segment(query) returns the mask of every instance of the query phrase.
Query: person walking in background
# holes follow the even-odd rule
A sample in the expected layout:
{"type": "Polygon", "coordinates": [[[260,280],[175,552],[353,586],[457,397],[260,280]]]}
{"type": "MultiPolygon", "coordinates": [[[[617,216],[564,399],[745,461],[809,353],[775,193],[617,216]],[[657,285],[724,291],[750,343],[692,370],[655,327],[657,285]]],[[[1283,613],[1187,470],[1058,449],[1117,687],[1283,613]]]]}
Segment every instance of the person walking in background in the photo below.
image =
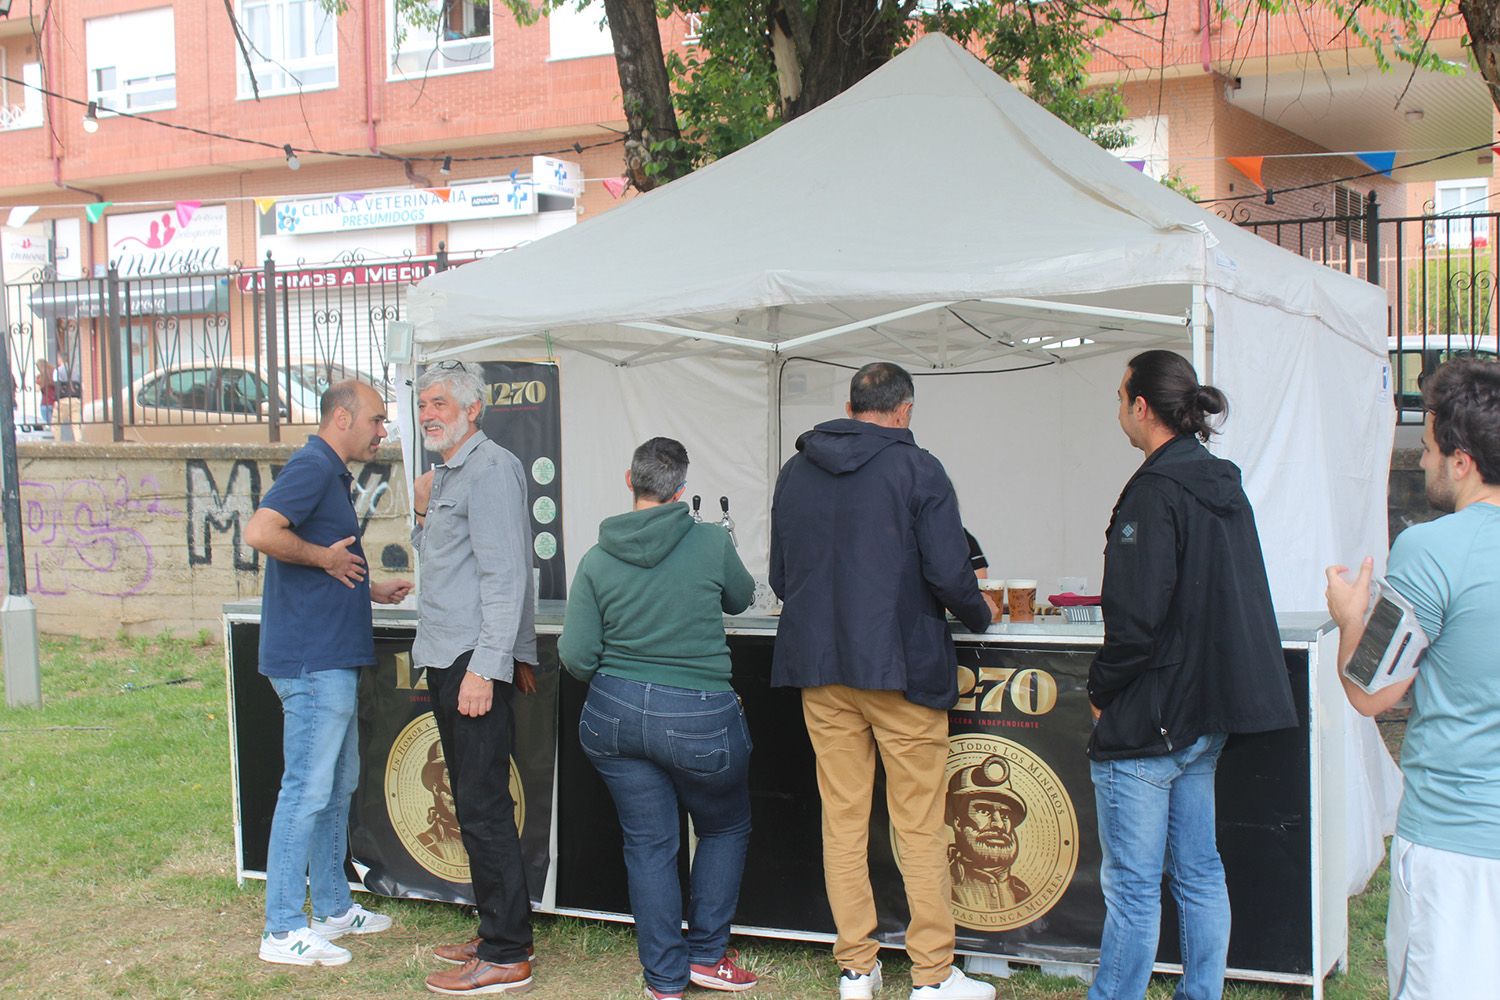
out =
{"type": "Polygon", "coordinates": [[[54,407],[57,399],[57,389],[53,374],[53,366],[44,358],[37,358],[35,364],[35,383],[38,394],[40,415],[42,424],[50,424],[54,407]]]}
{"type": "Polygon", "coordinates": [[[1212,432],[1210,418],[1228,407],[1220,390],[1199,383],[1190,363],[1175,353],[1157,349],[1131,358],[1118,389],[1120,425],[1131,444],[1148,456],[1123,489],[1107,528],[1102,601],[1106,638],[1089,671],[1088,690],[1096,721],[1089,745],[1103,859],[1100,878],[1107,908],[1098,971],[1089,990],[1090,1000],[1139,1000],[1144,997],[1158,947],[1163,859],[1181,917],[1183,973],[1176,1000],[1217,1000],[1222,993],[1230,929],[1229,899],[1215,837],[1214,769],[1229,734],[1271,731],[1298,724],[1254,517],[1235,464],[1212,456],[1203,445],[1212,432]]]}
{"type": "Polygon", "coordinates": [[[738,966],[736,952],[727,948],[752,822],[747,780],[751,743],[742,705],[730,684],[731,664],[722,615],[742,613],[754,599],[754,581],[741,562],[728,532],[717,525],[694,522],[682,497],[689,459],[680,442],[658,436],[637,447],[624,481],[634,497],[633,510],[602,521],[598,543],[581,559],[569,599],[557,654],[568,672],[590,686],[579,724],[579,742],[611,793],[622,827],[630,896],[648,998],[679,999],[690,982],[710,990],[743,991],[756,985],[758,977],[738,966]],[[691,868],[687,934],[682,931],[682,893],[678,878],[678,806],[687,809],[698,841],[691,868]]]}
{"type": "MultiPolygon", "coordinates": [[[[1446,516],[1405,529],[1392,546],[1386,582],[1411,603],[1429,643],[1415,677],[1370,694],[1344,678],[1343,685],[1350,703],[1365,716],[1386,711],[1410,689],[1414,697],[1400,757],[1405,786],[1391,848],[1389,911],[1385,936],[1391,1000],[1480,1000],[1500,993],[1500,712],[1500,614],[1500,363],[1453,359],[1423,382],[1425,422],[1421,463],[1429,502],[1446,516]]],[[[1363,636],[1371,592],[1372,560],[1366,559],[1353,583],[1340,565],[1328,569],[1328,609],[1340,631],[1339,667],[1346,666],[1363,636]]]]}
{"type": "Polygon", "coordinates": [[[332,941],[346,934],[372,934],[390,928],[392,920],[353,902],[344,868],[350,800],[358,782],[357,688],[359,669],[375,663],[371,602],[398,604],[413,588],[409,580],[369,583],[351,491],[353,483],[347,462],[372,460],[386,434],[384,401],[371,386],[351,380],[332,385],[322,396],[320,429],[285,465],[244,529],[247,543],[268,557],[264,577],[258,672],[267,676],[282,704],[284,769],[271,827],[267,853],[266,918],[258,957],[273,964],[342,965],[352,954],[332,941]],[[311,927],[302,909],[311,890],[311,927]]]}
{"type": "Polygon", "coordinates": [[[531,984],[532,939],[529,892],[509,782],[514,729],[513,696],[535,692],[536,651],[530,518],[525,473],[518,458],[479,431],[484,383],[462,362],[444,362],[426,370],[416,383],[423,446],[442,460],[413,483],[416,525],[411,536],[423,570],[412,664],[425,670],[479,915],[479,935],[468,942],[435,947],[434,956],[459,966],[427,977],[427,989],[449,996],[526,990],[531,984]]]}
{"type": "Polygon", "coordinates": [[[877,749],[885,768],[888,802],[910,914],[904,942],[912,961],[912,1000],[992,1000],[995,987],[967,977],[953,964],[955,940],[945,816],[948,712],[957,701],[956,653],[943,610],[948,607],[973,632],[984,632],[991,622],[991,607],[978,587],[953,487],[939,460],[917,446],[910,430],[914,390],[910,374],[892,363],[874,363],[861,368],[852,378],[846,419],[822,423],[797,439],[798,453],[783,466],[773,495],[770,584],[784,602],[773,659],[773,686],[801,688],[805,722],[816,757],[822,816],[825,885],[838,933],[834,948],[842,1000],[871,997],[882,985],[876,910],[869,874],[868,841],[877,749]]]}

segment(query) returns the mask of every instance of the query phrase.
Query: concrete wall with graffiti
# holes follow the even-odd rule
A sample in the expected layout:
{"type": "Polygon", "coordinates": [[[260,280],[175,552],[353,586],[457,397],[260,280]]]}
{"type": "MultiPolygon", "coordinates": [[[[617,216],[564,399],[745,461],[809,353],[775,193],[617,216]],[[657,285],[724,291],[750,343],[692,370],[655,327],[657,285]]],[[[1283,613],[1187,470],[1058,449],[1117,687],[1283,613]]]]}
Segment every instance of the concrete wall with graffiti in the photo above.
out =
{"type": "MultiPolygon", "coordinates": [[[[264,558],[243,541],[244,526],[295,447],[291,445],[78,445],[21,444],[18,450],[27,589],[37,605],[39,629],[48,633],[108,636],[118,632],[191,634],[204,627],[217,634],[223,602],[259,596],[264,558]]],[[[398,448],[388,446],[373,462],[353,465],[355,507],[364,528],[364,547],[374,578],[410,577],[413,563],[405,514],[410,506],[398,448]]]]}

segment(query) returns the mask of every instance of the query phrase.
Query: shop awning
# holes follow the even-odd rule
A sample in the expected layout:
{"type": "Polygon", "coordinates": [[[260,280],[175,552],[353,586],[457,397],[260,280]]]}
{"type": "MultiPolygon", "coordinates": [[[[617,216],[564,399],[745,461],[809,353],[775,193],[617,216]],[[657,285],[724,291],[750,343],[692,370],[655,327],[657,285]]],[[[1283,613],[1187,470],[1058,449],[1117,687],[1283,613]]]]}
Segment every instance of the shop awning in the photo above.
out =
{"type": "MultiPolygon", "coordinates": [[[[127,281],[120,282],[118,296],[120,316],[176,315],[226,312],[228,308],[229,280],[221,276],[127,281]]],[[[39,317],[45,319],[76,319],[104,317],[108,314],[108,293],[106,280],[46,282],[37,286],[30,296],[29,307],[39,317]]]]}

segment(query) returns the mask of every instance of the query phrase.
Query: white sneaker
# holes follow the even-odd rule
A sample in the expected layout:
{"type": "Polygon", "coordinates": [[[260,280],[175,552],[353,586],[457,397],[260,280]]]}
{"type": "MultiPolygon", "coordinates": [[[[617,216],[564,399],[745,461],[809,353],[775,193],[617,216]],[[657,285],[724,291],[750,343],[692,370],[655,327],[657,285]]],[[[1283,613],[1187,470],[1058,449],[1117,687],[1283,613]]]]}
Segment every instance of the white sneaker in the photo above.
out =
{"type": "Polygon", "coordinates": [[[850,969],[842,970],[839,980],[839,990],[840,1000],[871,1000],[882,985],[881,964],[878,960],[870,972],[862,974],[850,969]]]}
{"type": "Polygon", "coordinates": [[[314,918],[311,925],[313,931],[329,942],[347,934],[360,935],[378,933],[389,929],[393,922],[391,917],[367,910],[357,903],[353,903],[348,911],[340,917],[314,918]]]}
{"type": "Polygon", "coordinates": [[[308,928],[297,928],[278,941],[270,932],[263,933],[258,956],[263,960],[272,963],[306,966],[335,966],[348,963],[352,957],[351,952],[330,942],[308,928]]]}
{"type": "Polygon", "coordinates": [[[952,966],[946,980],[939,984],[912,988],[909,1000],[994,1000],[996,993],[995,986],[976,980],[970,979],[956,966],[952,966]]]}

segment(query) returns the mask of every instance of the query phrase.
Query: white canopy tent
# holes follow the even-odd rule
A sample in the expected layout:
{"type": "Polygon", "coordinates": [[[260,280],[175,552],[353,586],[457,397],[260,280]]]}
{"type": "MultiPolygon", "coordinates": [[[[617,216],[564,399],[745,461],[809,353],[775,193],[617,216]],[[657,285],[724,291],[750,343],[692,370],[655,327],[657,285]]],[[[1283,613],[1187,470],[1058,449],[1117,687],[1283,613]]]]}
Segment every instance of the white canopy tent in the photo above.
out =
{"type": "MultiPolygon", "coordinates": [[[[849,367],[882,358],[918,374],[915,433],[953,475],[968,526],[983,541],[996,575],[1038,577],[1046,594],[1058,574],[1100,576],[1104,526],[1118,490],[1140,459],[1114,425],[1115,389],[1129,354],[1156,346],[1182,350],[1231,400],[1231,416],[1213,448],[1240,464],[1255,505],[1278,611],[1321,610],[1323,565],[1386,552],[1386,480],[1394,421],[1386,348],[1385,298],[1377,288],[1284,251],[1196,207],[1078,135],[944,36],[928,36],[844,94],[738,153],[548,239],[423,280],[409,298],[418,361],[558,358],[562,368],[566,548],[571,569],[593,541],[597,521],[627,506],[621,474],[636,443],[659,433],[684,440],[693,461],[688,491],[705,495],[705,518],[729,494],[746,565],[765,577],[770,482],[802,429],[842,414],[849,367]]],[[[1381,832],[1392,827],[1397,777],[1372,724],[1363,719],[1348,750],[1352,772],[1368,778],[1349,806],[1365,823],[1352,847],[1351,883],[1378,864],[1381,832]]]]}

